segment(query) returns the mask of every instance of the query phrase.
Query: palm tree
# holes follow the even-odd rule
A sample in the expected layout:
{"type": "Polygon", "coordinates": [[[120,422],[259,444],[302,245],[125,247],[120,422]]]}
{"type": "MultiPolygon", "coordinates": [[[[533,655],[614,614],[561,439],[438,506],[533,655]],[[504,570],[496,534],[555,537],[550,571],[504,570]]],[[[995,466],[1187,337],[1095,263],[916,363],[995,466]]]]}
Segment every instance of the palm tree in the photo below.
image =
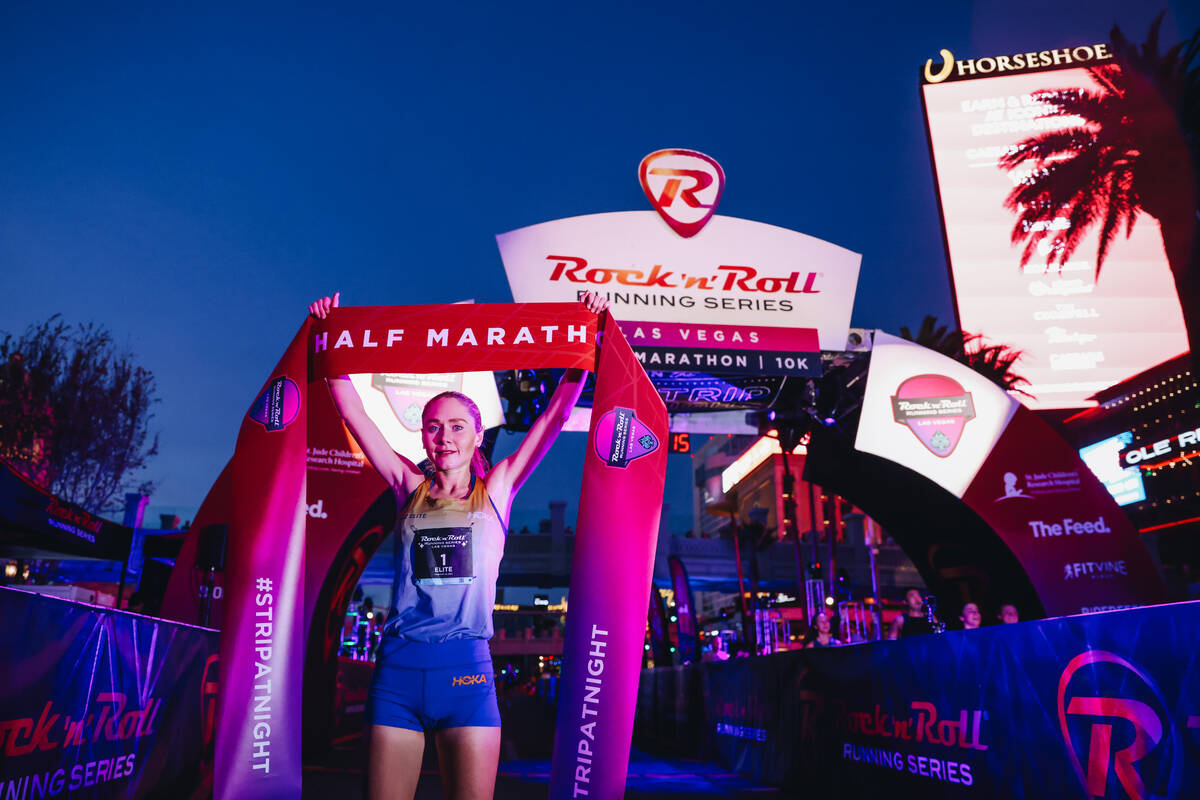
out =
{"type": "Polygon", "coordinates": [[[1158,15],[1142,48],[1132,45],[1116,25],[1110,35],[1116,63],[1087,68],[1099,90],[1077,88],[1040,92],[1037,99],[1054,109],[1052,116],[1077,117],[1083,124],[1030,137],[1000,159],[1001,166],[1010,171],[1021,168],[1029,174],[1007,197],[1005,206],[1019,215],[1011,235],[1014,244],[1024,243],[1020,266],[1026,265],[1047,241],[1046,266],[1062,268],[1094,225],[1100,228],[1095,271],[1097,279],[1115,236],[1122,230],[1128,238],[1141,212],[1157,219],[1193,347],[1200,346],[1200,299],[1198,277],[1197,197],[1200,184],[1200,67],[1195,66],[1200,48],[1200,31],[1160,55],[1158,37],[1163,15],[1158,15]],[[1064,215],[1070,224],[1064,231],[1055,230],[1053,222],[1064,215]]]}
{"type": "Polygon", "coordinates": [[[1021,387],[1030,385],[1029,380],[1014,371],[1015,363],[1022,357],[1023,352],[1004,344],[986,344],[982,335],[965,333],[940,324],[934,315],[926,315],[915,335],[907,326],[901,326],[900,331],[902,337],[954,359],[962,363],[1007,391],[1020,393],[1030,398],[1034,396],[1021,387]]]}

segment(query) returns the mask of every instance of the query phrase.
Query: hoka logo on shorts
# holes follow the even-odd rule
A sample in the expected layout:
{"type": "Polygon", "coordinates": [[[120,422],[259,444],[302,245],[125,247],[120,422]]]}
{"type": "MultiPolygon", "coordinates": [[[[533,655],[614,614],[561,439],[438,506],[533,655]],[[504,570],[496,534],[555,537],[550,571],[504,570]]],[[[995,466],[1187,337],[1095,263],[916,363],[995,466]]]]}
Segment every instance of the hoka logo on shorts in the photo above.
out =
{"type": "Polygon", "coordinates": [[[469,686],[479,684],[485,684],[488,682],[487,675],[483,673],[473,675],[455,676],[452,679],[452,686],[469,686]]]}

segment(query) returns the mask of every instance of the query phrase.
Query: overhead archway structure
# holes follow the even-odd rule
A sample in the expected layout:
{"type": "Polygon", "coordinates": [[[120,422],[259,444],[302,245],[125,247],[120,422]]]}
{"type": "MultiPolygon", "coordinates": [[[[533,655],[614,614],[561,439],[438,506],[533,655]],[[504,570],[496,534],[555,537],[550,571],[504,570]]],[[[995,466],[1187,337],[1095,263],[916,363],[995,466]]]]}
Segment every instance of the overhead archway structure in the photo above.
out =
{"type": "Polygon", "coordinates": [[[876,331],[852,452],[829,431],[814,429],[805,476],[850,499],[889,528],[932,586],[974,581],[1010,592],[1005,602],[1021,602],[1054,617],[1166,602],[1168,594],[1155,566],[1132,524],[1072,447],[1040,417],[990,381],[955,360],[911,342],[876,331]]]}
{"type": "Polygon", "coordinates": [[[521,368],[582,368],[597,372],[595,398],[583,473],[564,646],[564,670],[551,778],[551,797],[581,796],[576,760],[586,753],[585,789],[589,798],[618,798],[624,791],[666,466],[667,415],[664,406],[610,314],[596,317],[576,302],[343,308],[334,310],[324,322],[308,317],[242,421],[234,456],[210,491],[183,546],[164,601],[164,615],[195,623],[205,602],[222,629],[215,773],[215,797],[299,798],[305,646],[325,648],[337,638],[325,636],[331,609],[341,610],[373,550],[390,531],[396,509],[336,413],[323,379],[331,375],[393,372],[430,373],[521,368]],[[204,537],[228,524],[228,552],[224,573],[207,598],[198,598],[197,561],[209,544],[204,537]]]}

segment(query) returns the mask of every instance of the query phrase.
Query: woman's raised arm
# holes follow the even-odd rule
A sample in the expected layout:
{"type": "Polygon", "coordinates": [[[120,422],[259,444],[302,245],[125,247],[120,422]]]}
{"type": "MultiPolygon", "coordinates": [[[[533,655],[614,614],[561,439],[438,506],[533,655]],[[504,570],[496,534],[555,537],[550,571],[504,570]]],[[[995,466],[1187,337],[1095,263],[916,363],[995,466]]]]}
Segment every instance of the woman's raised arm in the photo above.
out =
{"type": "MultiPolygon", "coordinates": [[[[416,465],[393,450],[379,429],[367,414],[360,398],[347,375],[326,379],[337,410],[374,469],[378,472],[397,494],[398,499],[403,501],[425,478],[416,465]]],[[[340,293],[336,293],[331,297],[324,297],[311,304],[308,311],[320,319],[324,319],[330,310],[339,306],[340,293]]]]}
{"type": "MultiPolygon", "coordinates": [[[[567,421],[583,390],[588,372],[581,369],[568,369],[556,389],[546,409],[533,424],[516,451],[496,464],[488,474],[486,484],[489,495],[507,512],[514,497],[551,447],[567,421]]],[[[581,300],[590,311],[599,314],[608,308],[608,301],[599,295],[589,292],[581,300]]]]}

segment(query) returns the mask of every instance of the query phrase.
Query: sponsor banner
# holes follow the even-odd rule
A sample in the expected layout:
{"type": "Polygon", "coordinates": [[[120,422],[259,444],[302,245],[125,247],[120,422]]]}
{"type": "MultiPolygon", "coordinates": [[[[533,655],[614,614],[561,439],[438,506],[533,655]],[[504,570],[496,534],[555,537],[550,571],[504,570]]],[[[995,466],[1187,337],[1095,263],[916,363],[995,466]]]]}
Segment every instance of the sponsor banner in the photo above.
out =
{"type": "Polygon", "coordinates": [[[202,762],[209,759],[215,698],[217,634],[211,631],[0,587],[0,655],[4,676],[0,684],[0,798],[110,798],[187,797],[201,780],[202,762]]]}
{"type": "Polygon", "coordinates": [[[861,256],[830,243],[791,230],[749,220],[713,215],[700,232],[686,239],[665,225],[656,210],[597,214],[550,221],[499,235],[497,240],[514,298],[520,302],[575,300],[588,289],[608,298],[615,316],[627,321],[693,323],[700,317],[713,325],[808,328],[817,330],[820,350],[845,350],[861,256]]]}
{"type": "Polygon", "coordinates": [[[1156,568],[1133,526],[1103,484],[1091,473],[1076,451],[1033,411],[1020,407],[962,499],[985,520],[1013,552],[1029,576],[1048,614],[1059,615],[1167,601],[1166,593],[1156,568]]]}
{"type": "Polygon", "coordinates": [[[7,463],[0,460],[0,520],[6,522],[3,538],[5,545],[25,547],[52,552],[67,553],[102,559],[121,561],[128,557],[133,530],[91,514],[78,506],[55,497],[29,481],[7,463]]]}
{"type": "MultiPolygon", "coordinates": [[[[592,724],[573,729],[582,738],[556,755],[556,774],[573,776],[577,758],[591,758],[590,797],[617,797],[623,789],[665,471],[666,411],[610,315],[603,317],[610,330],[597,354],[597,318],[577,303],[337,308],[325,321],[307,319],[244,420],[233,459],[200,509],[196,525],[229,522],[227,570],[221,578],[224,664],[216,753],[215,797],[297,797],[300,790],[300,737],[306,728],[315,738],[337,726],[330,697],[337,675],[333,647],[340,615],[361,571],[395,521],[395,500],[345,431],[322,380],[328,375],[433,370],[439,373],[484,369],[576,367],[597,370],[596,399],[584,474],[566,638],[564,692],[592,724]],[[619,535],[611,526],[614,497],[628,503],[619,535]],[[609,591],[617,578],[625,588],[614,601],[609,591]],[[306,643],[312,669],[301,681],[306,643]],[[596,691],[603,691],[604,706],[595,704],[596,691]]],[[[182,548],[163,609],[182,618],[198,614],[199,604],[188,590],[199,538],[192,534],[182,548]]]]}
{"type": "Polygon", "coordinates": [[[700,759],[714,758],[749,778],[789,790],[834,797],[1059,798],[1063,797],[1184,798],[1200,796],[1200,688],[1189,667],[1200,657],[1200,603],[1185,603],[912,637],[907,639],[645,671],[639,700],[638,745],[700,759]],[[685,693],[673,688],[700,685],[685,693]]]}
{"type": "Polygon", "coordinates": [[[1035,587],[1048,614],[1066,614],[1166,601],[1165,587],[1137,533],[1104,486],[1086,466],[1077,452],[1044,421],[985,378],[947,357],[913,343],[877,332],[855,447],[908,467],[963,499],[986,522],[1016,556],[1035,587]],[[1109,572],[1107,580],[1076,581],[1073,564],[1123,564],[1124,572],[1109,572]]]}

